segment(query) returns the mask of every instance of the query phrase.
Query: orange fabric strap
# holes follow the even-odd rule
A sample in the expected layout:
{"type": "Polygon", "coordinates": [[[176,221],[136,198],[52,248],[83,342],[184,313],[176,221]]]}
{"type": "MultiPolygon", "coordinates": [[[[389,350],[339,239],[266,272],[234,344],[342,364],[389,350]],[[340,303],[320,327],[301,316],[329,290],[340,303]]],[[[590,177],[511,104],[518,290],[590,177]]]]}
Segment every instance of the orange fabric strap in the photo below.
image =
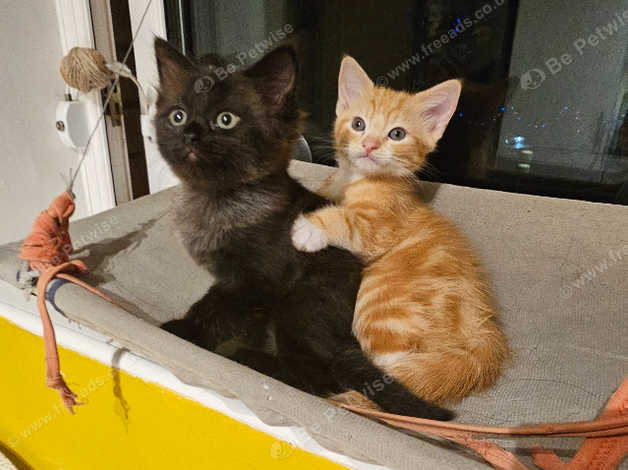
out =
{"type": "Polygon", "coordinates": [[[88,271],[86,265],[80,260],[68,260],[73,249],[69,232],[69,220],[75,209],[72,195],[66,191],[54,200],[48,209],[40,214],[35,221],[32,233],[24,240],[20,253],[20,258],[27,261],[30,269],[38,270],[40,274],[37,284],[38,307],[42,323],[46,366],[46,385],[58,391],[65,406],[73,414],[73,406],[81,404],[76,401],[77,396],[69,389],[61,374],[55,334],[46,305],[46,289],[50,281],[56,277],[70,281],[111,302],[109,298],[84,282],[69,274],[73,272],[84,273],[88,271]]]}
{"type": "Polygon", "coordinates": [[[605,410],[599,418],[589,421],[566,423],[546,423],[529,426],[503,427],[477,426],[423,419],[397,415],[341,404],[339,406],[365,416],[377,419],[395,427],[438,436],[468,447],[479,454],[496,469],[505,470],[530,470],[511,453],[491,442],[476,439],[477,436],[542,437],[586,437],[585,441],[572,461],[567,464],[563,463],[554,453],[537,448],[533,449],[535,463],[545,470],[614,470],[628,452],[628,376],[608,401],[605,410]]]}
{"type": "MultiPolygon", "coordinates": [[[[614,470],[628,453],[628,431],[622,435],[602,438],[587,438],[584,442],[575,456],[568,464],[562,462],[553,451],[548,451],[538,447],[533,448],[533,455],[535,464],[545,470],[614,470]]],[[[611,418],[621,416],[628,421],[628,379],[626,379],[616,392],[612,395],[599,419],[611,418]]]]}

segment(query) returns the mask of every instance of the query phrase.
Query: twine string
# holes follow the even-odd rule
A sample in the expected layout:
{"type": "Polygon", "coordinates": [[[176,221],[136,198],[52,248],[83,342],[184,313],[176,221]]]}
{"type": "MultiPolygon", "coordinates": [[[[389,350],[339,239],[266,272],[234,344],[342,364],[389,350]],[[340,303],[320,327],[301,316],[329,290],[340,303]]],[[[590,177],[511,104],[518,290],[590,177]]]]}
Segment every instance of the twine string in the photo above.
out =
{"type": "MultiPolygon", "coordinates": [[[[95,134],[104,119],[107,107],[120,80],[120,73],[115,73],[107,68],[103,58],[102,65],[104,71],[101,67],[101,61],[97,58],[92,65],[88,66],[83,64],[77,69],[80,73],[81,70],[87,74],[91,75],[93,81],[93,75],[109,76],[114,75],[115,79],[110,87],[103,104],[103,109],[89,136],[86,144],[82,151],[80,160],[74,172],[70,171],[70,179],[65,190],[72,193],[73,187],[79,172],[86,158],[88,150],[95,134]]],[[[132,38],[131,42],[122,60],[121,64],[125,66],[127,61],[134,46],[135,41],[143,24],[153,0],[148,0],[147,4],[132,38]]],[[[91,63],[94,54],[81,54],[77,57],[91,63]]],[[[85,78],[77,81],[82,85],[86,83],[91,83],[89,79],[85,78]]],[[[76,71],[67,75],[75,78],[76,71]]],[[[106,87],[110,79],[105,84],[98,88],[106,87]]],[[[94,83],[101,83],[95,79],[94,83]]],[[[73,62],[78,58],[74,57],[73,62]]]]}

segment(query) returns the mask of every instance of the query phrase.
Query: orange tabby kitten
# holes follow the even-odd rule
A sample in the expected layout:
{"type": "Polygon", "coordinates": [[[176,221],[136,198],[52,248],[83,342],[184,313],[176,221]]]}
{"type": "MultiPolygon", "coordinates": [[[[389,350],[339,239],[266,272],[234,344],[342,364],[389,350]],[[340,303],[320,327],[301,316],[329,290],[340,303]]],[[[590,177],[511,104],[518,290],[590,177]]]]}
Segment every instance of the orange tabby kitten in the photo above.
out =
{"type": "Polygon", "coordinates": [[[363,257],[367,262],[354,314],[353,330],[362,347],[382,369],[402,382],[420,397],[436,402],[455,400],[491,385],[499,375],[508,351],[505,337],[498,327],[487,284],[471,246],[452,224],[437,214],[417,197],[413,172],[421,166],[442,135],[457,105],[461,89],[460,81],[450,80],[417,94],[409,94],[375,86],[353,58],[345,56],[339,74],[339,96],[336,109],[335,138],[339,170],[323,189],[326,196],[341,200],[342,205],[325,207],[297,220],[293,228],[293,243],[302,251],[316,251],[330,244],[348,249],[363,257]]]}

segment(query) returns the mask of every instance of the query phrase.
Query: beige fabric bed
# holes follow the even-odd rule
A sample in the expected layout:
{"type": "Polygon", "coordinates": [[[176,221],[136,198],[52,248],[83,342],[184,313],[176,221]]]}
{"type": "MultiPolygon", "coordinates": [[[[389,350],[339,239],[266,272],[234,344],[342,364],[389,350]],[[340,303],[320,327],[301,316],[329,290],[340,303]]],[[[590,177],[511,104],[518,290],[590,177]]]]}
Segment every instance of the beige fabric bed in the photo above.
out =
{"type": "MultiPolygon", "coordinates": [[[[462,400],[456,407],[457,421],[491,425],[521,424],[545,421],[593,419],[628,372],[628,211],[626,207],[514,194],[446,185],[424,184],[426,197],[438,211],[456,222],[477,247],[493,279],[501,314],[515,356],[505,374],[491,391],[462,400]]],[[[261,375],[159,330],[156,325],[184,312],[210,286],[211,276],[193,263],[175,236],[171,206],[177,187],[72,224],[71,231],[76,249],[91,270],[88,280],[113,296],[124,309],[117,308],[71,284],[57,288],[53,301],[69,317],[117,339],[122,345],[167,367],[185,381],[239,397],[269,423],[298,424],[309,430],[314,438],[329,448],[397,469],[485,469],[487,465],[467,452],[430,439],[412,437],[352,414],[330,416],[328,403],[272,380],[270,389],[261,388],[261,375]]],[[[581,441],[529,439],[498,441],[506,448],[513,451],[532,467],[528,449],[536,443],[556,450],[560,457],[570,458],[581,441]]],[[[0,246],[0,278],[15,284],[19,243],[0,246]]],[[[331,169],[295,161],[292,172],[314,189],[331,169]]],[[[620,468],[628,469],[625,461],[620,468]]]]}

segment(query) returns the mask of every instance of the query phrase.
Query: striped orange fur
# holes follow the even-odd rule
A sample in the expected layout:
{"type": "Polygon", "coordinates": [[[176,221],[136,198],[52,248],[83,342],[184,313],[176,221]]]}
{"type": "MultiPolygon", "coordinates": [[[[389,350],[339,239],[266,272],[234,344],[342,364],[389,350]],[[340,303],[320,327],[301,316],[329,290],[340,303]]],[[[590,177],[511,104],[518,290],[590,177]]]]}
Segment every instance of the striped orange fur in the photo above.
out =
{"type": "Polygon", "coordinates": [[[362,347],[379,367],[398,379],[420,397],[440,403],[459,399],[494,383],[508,354],[506,338],[499,328],[488,285],[473,249],[453,224],[437,214],[418,198],[412,173],[424,163],[425,155],[434,149],[455,109],[460,91],[460,82],[450,81],[415,95],[374,86],[366,74],[352,58],[346,56],[341,67],[335,138],[340,169],[335,180],[326,187],[344,188],[336,197],[342,204],[325,207],[308,215],[305,230],[319,237],[301,237],[301,247],[295,237],[296,248],[308,250],[308,243],[315,239],[351,250],[367,261],[355,309],[353,330],[362,347]],[[402,128],[407,135],[397,141],[388,135],[394,128],[402,128]],[[357,116],[365,123],[364,129],[356,129],[352,124],[357,116]]]}

